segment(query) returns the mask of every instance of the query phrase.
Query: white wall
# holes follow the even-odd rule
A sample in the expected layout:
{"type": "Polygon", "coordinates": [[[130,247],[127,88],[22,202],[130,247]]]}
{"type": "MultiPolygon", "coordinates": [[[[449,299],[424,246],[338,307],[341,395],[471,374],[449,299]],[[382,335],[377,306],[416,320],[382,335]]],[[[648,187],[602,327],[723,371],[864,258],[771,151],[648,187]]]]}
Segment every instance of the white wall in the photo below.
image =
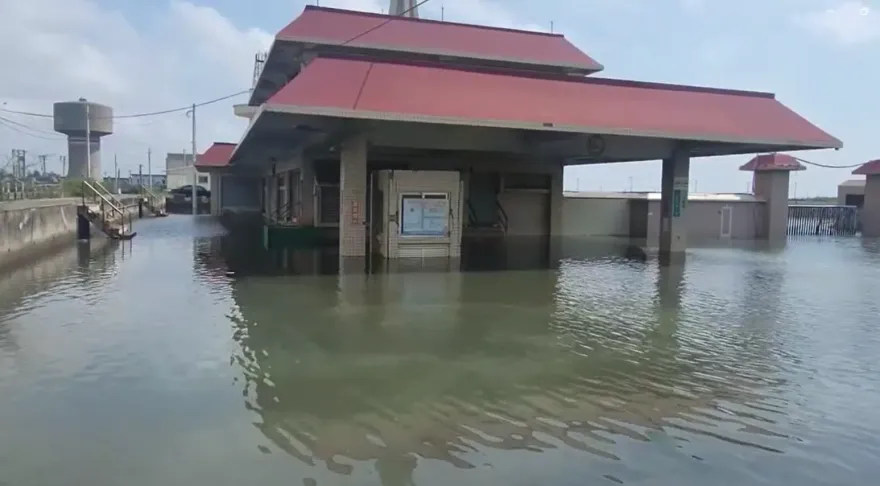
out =
{"type": "MultiPolygon", "coordinates": [[[[192,166],[185,167],[168,170],[166,176],[168,189],[175,189],[187,185],[191,185],[193,181],[193,175],[194,167],[192,166]]],[[[198,173],[199,178],[207,178],[197,184],[210,190],[211,185],[210,178],[210,174],[203,172],[198,173]]]]}

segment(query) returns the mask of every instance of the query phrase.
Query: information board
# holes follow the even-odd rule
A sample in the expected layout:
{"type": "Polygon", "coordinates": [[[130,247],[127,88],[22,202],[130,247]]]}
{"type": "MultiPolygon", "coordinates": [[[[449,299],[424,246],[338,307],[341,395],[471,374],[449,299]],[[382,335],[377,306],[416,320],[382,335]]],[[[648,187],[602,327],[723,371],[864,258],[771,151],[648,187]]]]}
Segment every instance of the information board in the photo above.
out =
{"type": "Polygon", "coordinates": [[[448,230],[449,204],[446,198],[427,198],[405,197],[402,199],[401,234],[407,236],[448,236],[448,230]]]}

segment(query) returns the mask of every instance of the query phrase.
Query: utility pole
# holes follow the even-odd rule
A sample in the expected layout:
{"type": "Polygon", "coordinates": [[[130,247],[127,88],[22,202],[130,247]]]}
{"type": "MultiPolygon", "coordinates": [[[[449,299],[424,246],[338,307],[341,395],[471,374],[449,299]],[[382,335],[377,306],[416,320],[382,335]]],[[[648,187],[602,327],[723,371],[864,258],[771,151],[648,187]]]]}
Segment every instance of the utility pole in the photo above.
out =
{"type": "Polygon", "coordinates": [[[120,194],[119,185],[119,174],[117,156],[118,155],[114,154],[114,174],[115,178],[114,187],[114,191],[118,194],[120,194]]]}
{"type": "Polygon", "coordinates": [[[151,159],[151,150],[149,147],[147,152],[148,170],[148,188],[151,192],[152,190],[152,180],[151,159]]]}
{"type": "Polygon", "coordinates": [[[143,164],[139,164],[139,168],[138,183],[139,185],[143,185],[143,171],[142,173],[143,164]]]}
{"type": "Polygon", "coordinates": [[[191,116],[192,122],[191,134],[192,154],[192,168],[193,174],[191,200],[192,198],[192,212],[193,216],[196,216],[198,212],[197,187],[197,183],[198,179],[196,167],[197,150],[196,143],[196,104],[193,104],[191,109],[187,112],[187,116],[191,116]]]}
{"type": "Polygon", "coordinates": [[[85,142],[87,155],[87,175],[88,179],[92,179],[91,168],[91,155],[90,132],[90,122],[89,105],[87,102],[85,105],[85,114],[86,138],[85,142]]]}
{"type": "Polygon", "coordinates": [[[23,199],[25,190],[24,183],[27,174],[26,161],[26,150],[14,149],[12,150],[13,166],[13,177],[14,193],[18,193],[19,189],[20,189],[23,199]]]}
{"type": "Polygon", "coordinates": [[[62,179],[67,177],[66,173],[67,157],[63,155],[59,155],[59,159],[61,163],[61,175],[62,179]]]}
{"type": "Polygon", "coordinates": [[[42,154],[38,156],[38,157],[40,161],[41,169],[42,174],[45,175],[47,172],[46,159],[47,161],[47,155],[43,154],[42,154]]]}

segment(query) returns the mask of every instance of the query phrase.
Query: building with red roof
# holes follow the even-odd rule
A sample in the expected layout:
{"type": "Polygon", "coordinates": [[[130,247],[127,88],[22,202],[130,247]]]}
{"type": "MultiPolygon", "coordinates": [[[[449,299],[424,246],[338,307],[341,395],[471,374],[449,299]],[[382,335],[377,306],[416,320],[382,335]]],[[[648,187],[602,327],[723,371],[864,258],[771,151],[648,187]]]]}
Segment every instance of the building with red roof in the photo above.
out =
{"type": "Polygon", "coordinates": [[[567,165],[653,160],[663,160],[660,249],[662,254],[681,253],[687,247],[684,226],[690,160],[695,157],[836,148],[843,144],[767,93],[612,79],[595,76],[604,66],[560,35],[420,19],[414,12],[393,16],[309,6],[277,35],[268,55],[258,60],[254,88],[247,107],[236,108],[251,119],[249,127],[224,164],[211,169],[255,177],[264,216],[274,225],[328,227],[338,235],[341,255],[355,257],[378,252],[390,258],[402,256],[459,255],[461,238],[473,234],[526,235],[550,238],[561,233],[562,173],[567,165]]]}
{"type": "Polygon", "coordinates": [[[874,238],[880,237],[880,158],[866,162],[851,172],[856,175],[861,175],[865,176],[862,192],[863,197],[861,214],[862,232],[862,236],[874,238]]]}

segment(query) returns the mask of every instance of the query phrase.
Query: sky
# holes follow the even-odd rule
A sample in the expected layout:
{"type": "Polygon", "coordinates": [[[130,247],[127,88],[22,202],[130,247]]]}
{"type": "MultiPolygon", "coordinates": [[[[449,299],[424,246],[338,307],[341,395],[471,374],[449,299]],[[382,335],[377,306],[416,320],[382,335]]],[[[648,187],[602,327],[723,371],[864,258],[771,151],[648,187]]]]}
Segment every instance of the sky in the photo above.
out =
{"type": "MultiPolygon", "coordinates": [[[[880,157],[880,0],[430,0],[420,8],[421,17],[515,28],[559,32],[607,68],[600,76],[775,92],[779,100],[844,142],[843,150],[802,152],[801,158],[830,165],[852,165],[880,157]]],[[[58,155],[67,153],[63,135],[53,133],[51,119],[10,114],[3,109],[51,114],[52,102],[84,98],[113,107],[116,115],[166,110],[221,97],[251,88],[254,54],[269,47],[275,33],[299,14],[310,0],[0,0],[0,66],[0,166],[13,149],[27,149],[31,162],[46,153],[50,170],[61,171],[58,155]]],[[[115,120],[114,134],[103,138],[103,170],[110,174],[116,159],[122,173],[147,169],[149,151],[154,174],[163,172],[165,152],[189,151],[191,121],[181,112],[161,116],[115,120]]],[[[567,167],[564,186],[569,190],[659,190],[661,163],[651,162],[567,167]]],[[[736,170],[749,156],[694,159],[691,166],[692,192],[744,192],[750,187],[751,174],[736,170]]],[[[232,104],[247,102],[245,95],[197,109],[197,147],[201,153],[214,141],[239,141],[247,122],[233,115],[232,104]]],[[[838,182],[851,178],[850,170],[811,167],[795,176],[792,194],[801,197],[835,194],[838,182]]],[[[388,8],[388,0],[320,0],[320,5],[377,12],[388,8]]]]}

